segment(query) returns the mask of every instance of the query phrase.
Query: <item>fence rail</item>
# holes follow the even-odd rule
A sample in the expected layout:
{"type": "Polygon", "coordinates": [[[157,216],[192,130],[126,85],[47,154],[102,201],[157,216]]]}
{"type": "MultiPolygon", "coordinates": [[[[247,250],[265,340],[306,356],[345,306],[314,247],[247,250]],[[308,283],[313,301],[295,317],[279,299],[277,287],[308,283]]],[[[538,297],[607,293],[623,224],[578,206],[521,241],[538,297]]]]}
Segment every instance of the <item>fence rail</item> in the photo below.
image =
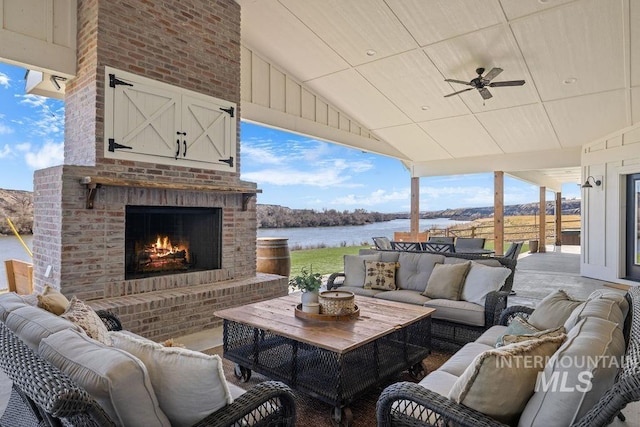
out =
{"type": "MultiPolygon", "coordinates": [[[[441,236],[462,237],[483,237],[488,241],[494,241],[494,227],[492,223],[488,223],[465,228],[459,228],[459,226],[452,226],[444,228],[434,227],[427,230],[429,236],[437,237],[441,236]]],[[[535,240],[539,240],[539,226],[536,222],[530,224],[504,225],[504,242],[535,240]]],[[[545,221],[545,244],[554,244],[559,236],[555,236],[555,220],[545,221]]],[[[577,220],[562,221],[562,231],[573,230],[580,230],[581,222],[578,218],[577,220]]]]}

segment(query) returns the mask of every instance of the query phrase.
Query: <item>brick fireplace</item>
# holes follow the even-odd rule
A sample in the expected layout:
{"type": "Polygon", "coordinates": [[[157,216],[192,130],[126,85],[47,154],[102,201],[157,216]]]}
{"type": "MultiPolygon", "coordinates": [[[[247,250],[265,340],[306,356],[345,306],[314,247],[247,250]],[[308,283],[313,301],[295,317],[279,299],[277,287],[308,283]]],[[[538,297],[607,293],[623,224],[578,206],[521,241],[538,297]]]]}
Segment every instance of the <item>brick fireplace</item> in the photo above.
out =
{"type": "MultiPolygon", "coordinates": [[[[287,294],[286,277],[256,273],[256,237],[255,184],[240,180],[239,144],[233,153],[217,156],[223,165],[214,167],[186,162],[178,156],[156,162],[125,154],[111,154],[114,141],[104,137],[109,130],[105,101],[109,96],[109,69],[113,68],[194,94],[225,100],[238,106],[225,117],[233,116],[233,138],[239,135],[240,67],[240,6],[232,0],[189,0],[177,2],[150,2],[139,0],[78,0],[78,73],[66,86],[65,165],[35,172],[34,273],[37,288],[51,283],[69,297],[74,294],[96,308],[109,309],[120,315],[126,328],[156,340],[164,339],[219,325],[220,321],[212,315],[216,309],[287,294]],[[158,230],[159,225],[171,220],[176,221],[166,233],[175,249],[173,268],[164,274],[157,254],[166,255],[169,250],[152,249],[158,230]],[[203,249],[197,216],[209,216],[207,227],[211,225],[212,248],[203,249]],[[131,240],[132,231],[147,227],[148,233],[137,246],[131,240]],[[190,234],[189,249],[179,248],[184,238],[180,233],[190,234]],[[152,257],[158,262],[147,271],[143,268],[152,257]],[[156,216],[155,220],[141,213],[144,209],[156,216]],[[131,255],[146,250],[138,260],[131,255]],[[52,267],[50,277],[44,277],[48,266],[52,267]]],[[[177,139],[177,147],[186,154],[190,134],[177,139]]]]}

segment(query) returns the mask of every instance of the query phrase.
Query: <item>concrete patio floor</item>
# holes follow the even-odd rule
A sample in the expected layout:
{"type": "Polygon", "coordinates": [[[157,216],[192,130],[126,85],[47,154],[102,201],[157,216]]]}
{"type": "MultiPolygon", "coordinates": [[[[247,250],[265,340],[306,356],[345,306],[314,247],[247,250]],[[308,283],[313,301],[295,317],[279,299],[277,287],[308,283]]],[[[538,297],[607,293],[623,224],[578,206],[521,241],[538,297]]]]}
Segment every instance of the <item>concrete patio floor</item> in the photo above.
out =
{"type": "Polygon", "coordinates": [[[616,290],[607,285],[615,285],[611,283],[580,276],[580,246],[558,246],[548,245],[546,253],[522,253],[518,259],[513,289],[517,295],[509,297],[509,305],[521,305],[534,306],[540,300],[550,293],[558,289],[564,289],[570,295],[578,299],[586,299],[594,290],[604,288],[616,290]]]}

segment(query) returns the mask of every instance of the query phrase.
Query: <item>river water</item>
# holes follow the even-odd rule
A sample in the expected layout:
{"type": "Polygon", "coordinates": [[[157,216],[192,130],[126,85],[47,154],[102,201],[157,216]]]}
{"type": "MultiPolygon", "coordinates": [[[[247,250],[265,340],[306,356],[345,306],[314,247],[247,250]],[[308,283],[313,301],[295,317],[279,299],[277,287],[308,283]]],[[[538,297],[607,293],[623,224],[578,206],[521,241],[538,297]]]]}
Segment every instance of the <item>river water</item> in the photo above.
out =
{"type": "MultiPolygon", "coordinates": [[[[302,228],[264,229],[258,229],[258,237],[275,237],[288,238],[288,244],[290,248],[316,247],[322,245],[329,247],[335,247],[343,245],[352,246],[363,244],[373,244],[372,237],[389,237],[392,241],[394,232],[410,232],[410,219],[398,219],[390,221],[381,222],[359,226],[349,226],[302,228]]],[[[433,227],[444,228],[450,225],[462,223],[466,221],[455,221],[444,218],[424,219],[419,221],[419,229],[423,231],[433,227]]]]}
{"type": "MultiPolygon", "coordinates": [[[[290,248],[309,248],[322,246],[335,247],[343,245],[352,246],[363,244],[373,245],[372,237],[384,236],[392,239],[394,232],[399,231],[409,232],[410,228],[410,219],[398,219],[389,221],[357,226],[320,227],[308,228],[258,229],[258,237],[269,237],[288,238],[288,244],[290,248]]],[[[14,236],[0,236],[0,289],[7,288],[7,281],[4,260],[15,259],[31,262],[31,258],[22,246],[19,240],[14,236]]],[[[422,231],[433,227],[444,228],[450,225],[465,222],[463,221],[454,221],[443,218],[420,220],[419,227],[422,231]]],[[[28,247],[32,250],[32,235],[22,236],[28,247]]]]}

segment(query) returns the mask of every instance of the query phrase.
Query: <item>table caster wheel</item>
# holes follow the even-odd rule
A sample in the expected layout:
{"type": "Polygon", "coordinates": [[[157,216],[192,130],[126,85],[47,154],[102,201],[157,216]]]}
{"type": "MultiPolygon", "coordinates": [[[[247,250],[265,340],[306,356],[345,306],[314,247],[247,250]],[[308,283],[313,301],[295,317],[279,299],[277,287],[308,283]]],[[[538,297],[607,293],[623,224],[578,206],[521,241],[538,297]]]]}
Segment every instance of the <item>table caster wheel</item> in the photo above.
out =
{"type": "Polygon", "coordinates": [[[234,374],[237,379],[244,383],[248,382],[251,377],[252,371],[249,369],[239,365],[240,364],[235,364],[234,370],[234,374]]]}
{"type": "Polygon", "coordinates": [[[338,427],[348,427],[353,425],[353,414],[350,408],[345,407],[341,408],[337,407],[331,408],[331,422],[333,426],[338,427]]]}
{"type": "Polygon", "coordinates": [[[413,379],[418,381],[422,379],[426,374],[426,372],[422,363],[423,362],[418,362],[410,367],[408,370],[409,374],[413,379]]]}

